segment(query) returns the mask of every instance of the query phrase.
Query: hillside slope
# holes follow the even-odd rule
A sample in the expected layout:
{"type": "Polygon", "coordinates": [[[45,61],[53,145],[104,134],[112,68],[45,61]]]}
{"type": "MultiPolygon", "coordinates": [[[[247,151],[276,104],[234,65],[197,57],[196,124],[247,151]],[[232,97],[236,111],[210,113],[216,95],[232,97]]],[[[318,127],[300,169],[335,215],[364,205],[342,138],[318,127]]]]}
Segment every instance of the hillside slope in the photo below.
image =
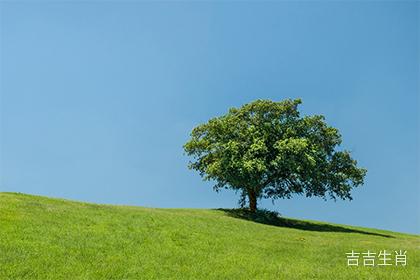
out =
{"type": "Polygon", "coordinates": [[[369,229],[293,220],[280,220],[278,225],[269,225],[243,219],[235,211],[184,209],[157,209],[123,206],[99,205],[13,193],[0,193],[0,279],[420,279],[420,236],[369,229]],[[392,252],[407,249],[407,266],[348,267],[345,253],[353,250],[359,252],[387,250],[392,252]]]}

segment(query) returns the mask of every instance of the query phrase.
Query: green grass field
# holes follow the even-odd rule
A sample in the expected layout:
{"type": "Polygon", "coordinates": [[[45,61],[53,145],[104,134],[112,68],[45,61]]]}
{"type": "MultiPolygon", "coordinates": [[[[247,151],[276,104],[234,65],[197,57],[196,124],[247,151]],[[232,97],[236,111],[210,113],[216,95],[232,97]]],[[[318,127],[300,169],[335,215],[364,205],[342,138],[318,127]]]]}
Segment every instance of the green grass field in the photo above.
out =
{"type": "Polygon", "coordinates": [[[185,209],[159,209],[123,206],[99,205],[14,193],[0,193],[0,279],[218,279],[420,279],[420,236],[404,234],[394,232],[315,222],[259,216],[255,222],[245,213],[240,211],[185,209]],[[358,252],[407,250],[407,266],[348,267],[345,253],[353,250],[358,252]]]}

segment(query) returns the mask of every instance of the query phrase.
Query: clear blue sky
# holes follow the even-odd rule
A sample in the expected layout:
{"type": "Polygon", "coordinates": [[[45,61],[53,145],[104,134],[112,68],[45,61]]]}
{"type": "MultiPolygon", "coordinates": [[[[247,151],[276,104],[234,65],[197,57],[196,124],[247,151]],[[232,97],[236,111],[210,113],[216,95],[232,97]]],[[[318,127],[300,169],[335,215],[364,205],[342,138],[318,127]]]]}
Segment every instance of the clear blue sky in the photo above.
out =
{"type": "Polygon", "coordinates": [[[20,192],[103,203],[129,204],[156,207],[199,207],[212,208],[237,206],[238,195],[228,191],[213,193],[210,183],[203,183],[199,175],[187,169],[188,158],[183,154],[182,146],[194,126],[223,113],[229,108],[257,99],[279,100],[299,97],[303,99],[302,114],[324,114],[330,124],[339,128],[343,136],[343,148],[350,149],[360,165],[368,169],[365,186],[353,191],[353,202],[327,201],[297,197],[290,200],[263,201],[261,206],[280,211],[285,216],[381,228],[407,232],[420,233],[419,131],[419,4],[415,2],[277,2],[161,3],[131,2],[1,3],[1,166],[0,191],[20,192]]]}

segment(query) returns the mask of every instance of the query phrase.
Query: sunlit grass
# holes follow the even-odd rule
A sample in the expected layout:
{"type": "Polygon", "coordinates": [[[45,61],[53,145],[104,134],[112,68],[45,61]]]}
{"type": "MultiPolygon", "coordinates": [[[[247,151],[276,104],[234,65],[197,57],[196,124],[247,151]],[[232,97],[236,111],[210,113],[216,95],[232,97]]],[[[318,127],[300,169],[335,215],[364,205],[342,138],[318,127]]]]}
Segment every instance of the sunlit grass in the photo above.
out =
{"type": "Polygon", "coordinates": [[[254,217],[243,211],[234,210],[161,209],[121,206],[100,205],[12,193],[0,193],[0,279],[411,279],[420,279],[420,236],[392,232],[272,217],[254,217]],[[358,252],[388,250],[386,251],[407,250],[408,266],[372,267],[348,267],[345,253],[353,249],[358,252]]]}

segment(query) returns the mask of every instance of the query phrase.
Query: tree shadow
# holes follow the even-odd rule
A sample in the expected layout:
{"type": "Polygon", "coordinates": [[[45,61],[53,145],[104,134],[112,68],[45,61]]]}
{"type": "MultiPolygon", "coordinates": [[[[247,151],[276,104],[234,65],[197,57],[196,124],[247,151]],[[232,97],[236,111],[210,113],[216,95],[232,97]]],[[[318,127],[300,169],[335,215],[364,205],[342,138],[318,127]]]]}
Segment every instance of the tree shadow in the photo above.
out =
{"type": "Polygon", "coordinates": [[[372,232],[365,231],[343,227],[341,226],[333,225],[322,223],[316,223],[286,218],[281,217],[278,213],[272,211],[264,210],[258,210],[254,214],[247,209],[224,209],[220,208],[216,209],[224,212],[230,217],[242,219],[268,225],[291,228],[310,231],[327,232],[357,233],[362,234],[384,237],[389,238],[395,238],[394,236],[372,232]]]}

